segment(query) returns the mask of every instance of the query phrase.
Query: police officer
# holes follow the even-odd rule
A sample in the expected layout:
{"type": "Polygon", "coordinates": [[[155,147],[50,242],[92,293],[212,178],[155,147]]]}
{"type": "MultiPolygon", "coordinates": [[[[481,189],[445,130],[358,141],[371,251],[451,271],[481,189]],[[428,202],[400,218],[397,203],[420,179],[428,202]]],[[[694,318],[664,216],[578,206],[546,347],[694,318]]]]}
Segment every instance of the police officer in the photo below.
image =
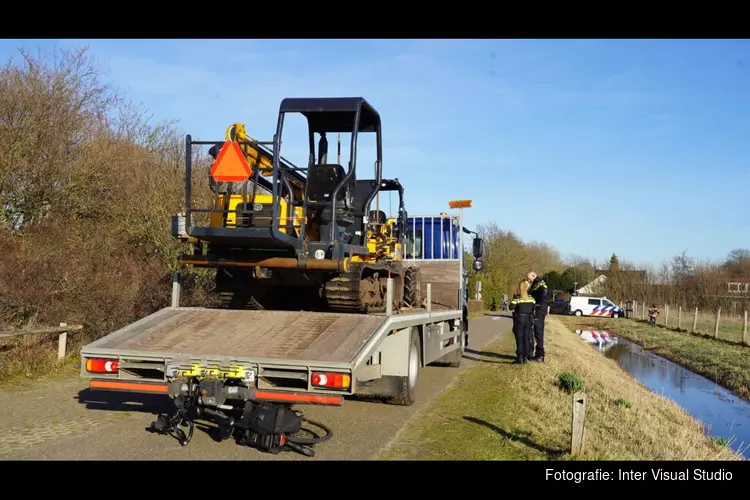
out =
{"type": "Polygon", "coordinates": [[[529,294],[530,282],[525,279],[519,283],[518,292],[510,303],[510,309],[513,313],[513,332],[515,337],[517,357],[514,364],[523,364],[532,357],[530,352],[532,331],[532,322],[535,306],[535,299],[529,294]]]}
{"type": "MultiPolygon", "coordinates": [[[[527,278],[531,284],[530,293],[534,299],[536,304],[534,325],[533,330],[533,341],[536,345],[536,351],[532,359],[539,362],[544,362],[545,351],[544,350],[544,338],[545,320],[547,312],[548,302],[548,288],[544,280],[538,277],[535,272],[532,271],[527,274],[527,278]]],[[[529,354],[532,355],[531,348],[529,354]]]]}

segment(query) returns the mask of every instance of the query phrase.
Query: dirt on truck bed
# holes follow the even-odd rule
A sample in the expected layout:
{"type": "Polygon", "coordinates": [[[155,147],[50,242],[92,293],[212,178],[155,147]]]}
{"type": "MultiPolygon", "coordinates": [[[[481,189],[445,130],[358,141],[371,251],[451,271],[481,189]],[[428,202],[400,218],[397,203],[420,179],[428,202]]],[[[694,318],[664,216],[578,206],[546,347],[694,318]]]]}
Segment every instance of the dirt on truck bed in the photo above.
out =
{"type": "Polygon", "coordinates": [[[259,311],[189,308],[167,308],[89,345],[85,349],[116,350],[124,354],[145,353],[152,355],[200,355],[245,358],[281,358],[291,360],[307,360],[350,363],[375,331],[387,318],[381,315],[298,312],[290,311],[259,311]]]}

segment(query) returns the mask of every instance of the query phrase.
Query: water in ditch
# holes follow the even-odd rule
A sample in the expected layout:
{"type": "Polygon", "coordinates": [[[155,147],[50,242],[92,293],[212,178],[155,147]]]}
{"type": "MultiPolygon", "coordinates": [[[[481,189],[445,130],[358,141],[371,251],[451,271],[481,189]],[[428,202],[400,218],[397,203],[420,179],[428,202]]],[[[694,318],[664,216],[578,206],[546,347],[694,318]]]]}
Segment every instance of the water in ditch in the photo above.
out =
{"type": "Polygon", "coordinates": [[[625,339],[617,337],[610,332],[587,331],[577,330],[582,339],[602,351],[605,356],[616,361],[624,370],[652,391],[673,400],[694,418],[704,423],[708,434],[727,440],[731,448],[741,452],[746,459],[750,459],[750,404],[714,382],[662,357],[656,355],[645,350],[640,346],[625,339]]]}

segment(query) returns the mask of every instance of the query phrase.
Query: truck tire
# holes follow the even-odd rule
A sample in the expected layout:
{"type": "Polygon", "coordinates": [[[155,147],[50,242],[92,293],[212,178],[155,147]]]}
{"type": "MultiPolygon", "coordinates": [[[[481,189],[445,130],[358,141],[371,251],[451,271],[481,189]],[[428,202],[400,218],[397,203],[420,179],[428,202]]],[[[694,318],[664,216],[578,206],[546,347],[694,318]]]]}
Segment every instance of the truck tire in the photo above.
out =
{"type": "Polygon", "coordinates": [[[410,345],[407,364],[408,367],[407,376],[403,377],[399,377],[398,386],[399,393],[390,397],[386,400],[390,404],[405,406],[411,406],[416,400],[419,377],[421,370],[421,344],[417,328],[413,327],[411,333],[410,345]]]}
{"type": "Polygon", "coordinates": [[[419,267],[407,267],[404,272],[404,302],[406,306],[413,308],[420,308],[422,304],[421,277],[419,267]]]}
{"type": "Polygon", "coordinates": [[[582,311],[580,310],[576,310],[574,314],[576,315],[574,316],[580,316],[578,317],[582,316],[582,311]]]}

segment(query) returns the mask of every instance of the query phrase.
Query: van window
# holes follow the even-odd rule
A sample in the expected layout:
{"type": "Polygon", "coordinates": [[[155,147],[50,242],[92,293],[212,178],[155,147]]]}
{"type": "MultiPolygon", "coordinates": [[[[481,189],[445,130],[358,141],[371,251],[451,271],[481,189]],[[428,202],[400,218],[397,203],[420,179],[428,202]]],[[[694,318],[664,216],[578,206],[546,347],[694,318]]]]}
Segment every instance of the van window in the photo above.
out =
{"type": "Polygon", "coordinates": [[[599,306],[601,303],[600,299],[588,299],[588,304],[591,305],[595,306],[599,306]]]}
{"type": "Polygon", "coordinates": [[[610,301],[605,299],[604,301],[603,299],[603,303],[608,306],[613,306],[614,304],[610,301]]]}

